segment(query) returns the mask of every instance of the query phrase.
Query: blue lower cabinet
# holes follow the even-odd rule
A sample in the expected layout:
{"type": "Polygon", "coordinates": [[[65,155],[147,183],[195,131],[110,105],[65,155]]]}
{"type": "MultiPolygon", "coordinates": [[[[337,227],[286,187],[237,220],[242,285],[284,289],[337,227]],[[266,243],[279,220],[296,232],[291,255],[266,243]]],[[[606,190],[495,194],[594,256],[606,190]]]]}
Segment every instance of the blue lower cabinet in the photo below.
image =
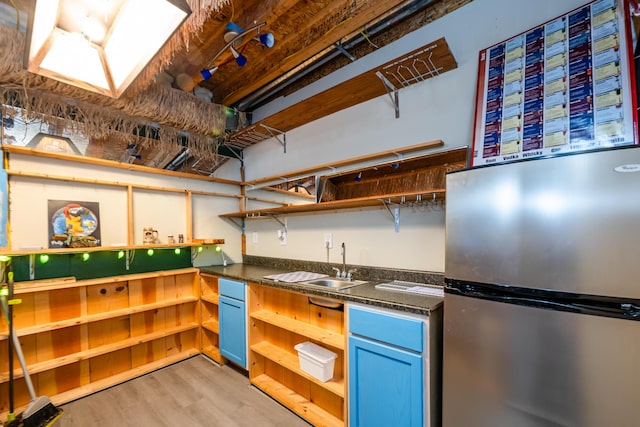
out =
{"type": "Polygon", "coordinates": [[[242,282],[237,282],[220,278],[219,283],[220,293],[218,309],[219,309],[219,328],[220,350],[221,355],[236,364],[246,369],[247,368],[246,307],[244,294],[246,285],[242,282]]]}
{"type": "Polygon", "coordinates": [[[348,339],[349,355],[349,403],[350,425],[354,427],[385,427],[394,426],[413,427],[424,426],[423,364],[422,355],[378,342],[371,341],[350,335],[348,339]]]}

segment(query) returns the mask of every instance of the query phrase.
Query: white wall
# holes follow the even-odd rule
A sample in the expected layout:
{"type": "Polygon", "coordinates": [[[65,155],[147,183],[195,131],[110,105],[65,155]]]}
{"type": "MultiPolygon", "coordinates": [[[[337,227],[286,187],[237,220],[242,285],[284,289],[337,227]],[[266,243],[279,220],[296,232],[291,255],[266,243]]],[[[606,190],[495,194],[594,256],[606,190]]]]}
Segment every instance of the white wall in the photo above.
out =
{"type": "MultiPolygon", "coordinates": [[[[386,95],[334,114],[287,132],[287,154],[275,140],[265,141],[245,150],[246,179],[249,180],[384,150],[440,139],[450,148],[471,145],[479,51],[585,4],[586,0],[482,0],[473,2],[418,30],[337,72],[350,77],[445,36],[459,68],[400,91],[400,118],[395,120],[393,107],[386,95]]],[[[409,209],[402,209],[400,233],[396,234],[386,211],[374,210],[295,216],[288,217],[288,243],[282,247],[275,236],[280,225],[273,221],[247,221],[247,253],[254,255],[326,261],[322,246],[322,232],[334,230],[338,242],[347,242],[347,263],[436,271],[444,272],[444,215],[440,212],[413,212],[409,209]],[[252,244],[253,231],[259,232],[259,244],[252,244]]],[[[309,96],[332,81],[327,80],[318,82],[287,99],[279,99],[255,112],[254,117],[259,119],[295,100],[309,96]]],[[[333,248],[330,258],[331,262],[339,262],[339,249],[333,248]]],[[[324,78],[336,80],[336,74],[324,78]]]]}

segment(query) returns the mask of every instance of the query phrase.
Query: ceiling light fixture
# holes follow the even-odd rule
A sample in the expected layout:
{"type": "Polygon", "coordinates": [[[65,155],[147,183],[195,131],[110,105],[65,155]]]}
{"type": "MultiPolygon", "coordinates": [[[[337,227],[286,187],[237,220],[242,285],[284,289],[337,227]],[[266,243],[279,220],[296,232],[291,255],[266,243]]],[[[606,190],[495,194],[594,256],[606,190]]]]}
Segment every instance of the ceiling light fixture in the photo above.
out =
{"type": "Polygon", "coordinates": [[[186,0],[36,0],[29,17],[26,65],[29,71],[91,91],[116,98],[120,96],[191,12],[186,0]]]}
{"type": "Polygon", "coordinates": [[[201,70],[200,74],[205,81],[210,79],[213,74],[218,70],[219,66],[214,65],[215,61],[228,49],[231,51],[237,65],[241,67],[247,63],[247,59],[241,52],[239,48],[243,43],[245,36],[253,31],[257,32],[256,36],[251,39],[257,41],[266,47],[271,48],[275,43],[275,36],[271,33],[260,33],[261,27],[265,25],[265,22],[252,26],[245,31],[232,21],[226,25],[226,33],[224,34],[225,46],[217,52],[213,58],[205,68],[201,70]]]}

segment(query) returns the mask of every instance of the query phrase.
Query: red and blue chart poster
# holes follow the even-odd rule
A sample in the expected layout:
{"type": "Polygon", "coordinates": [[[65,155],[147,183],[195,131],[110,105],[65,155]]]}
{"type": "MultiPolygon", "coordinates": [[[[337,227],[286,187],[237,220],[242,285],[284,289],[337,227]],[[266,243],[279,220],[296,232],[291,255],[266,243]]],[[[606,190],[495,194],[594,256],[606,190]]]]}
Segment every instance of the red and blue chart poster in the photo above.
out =
{"type": "Polygon", "coordinates": [[[622,0],[598,0],[480,52],[475,131],[473,147],[472,166],[495,164],[523,159],[637,143],[635,131],[637,127],[635,89],[628,9],[622,0]]]}

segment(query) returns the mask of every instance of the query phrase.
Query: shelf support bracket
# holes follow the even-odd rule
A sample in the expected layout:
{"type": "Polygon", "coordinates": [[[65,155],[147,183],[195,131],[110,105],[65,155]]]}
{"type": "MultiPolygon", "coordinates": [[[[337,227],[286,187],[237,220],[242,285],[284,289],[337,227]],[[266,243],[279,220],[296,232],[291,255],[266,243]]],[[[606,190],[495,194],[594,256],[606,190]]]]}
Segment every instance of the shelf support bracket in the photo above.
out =
{"type": "Polygon", "coordinates": [[[379,70],[374,74],[381,80],[394,107],[395,113],[395,117],[396,119],[400,117],[398,88],[396,88],[379,70]]]}
{"type": "Polygon", "coordinates": [[[225,145],[226,149],[228,149],[233,155],[236,158],[243,164],[244,164],[243,153],[242,151],[239,152],[237,151],[232,147],[228,145],[225,145]]]}
{"type": "Polygon", "coordinates": [[[394,222],[394,229],[396,233],[399,233],[400,229],[400,206],[399,204],[391,203],[390,201],[380,200],[391,216],[394,222]],[[391,209],[390,205],[393,205],[393,212],[391,209]]]}
{"type": "Polygon", "coordinates": [[[228,220],[234,225],[244,232],[245,228],[245,219],[243,218],[237,218],[227,217],[226,219],[228,220]]]}
{"type": "Polygon", "coordinates": [[[286,133],[280,130],[271,127],[264,124],[259,125],[266,129],[270,136],[276,139],[283,147],[284,152],[286,155],[286,133]],[[282,140],[278,137],[282,134],[282,140]]]}
{"type": "Polygon", "coordinates": [[[283,227],[285,231],[289,231],[287,229],[287,224],[286,217],[284,221],[280,220],[276,215],[270,214],[269,215],[270,217],[276,221],[283,227]]]}

